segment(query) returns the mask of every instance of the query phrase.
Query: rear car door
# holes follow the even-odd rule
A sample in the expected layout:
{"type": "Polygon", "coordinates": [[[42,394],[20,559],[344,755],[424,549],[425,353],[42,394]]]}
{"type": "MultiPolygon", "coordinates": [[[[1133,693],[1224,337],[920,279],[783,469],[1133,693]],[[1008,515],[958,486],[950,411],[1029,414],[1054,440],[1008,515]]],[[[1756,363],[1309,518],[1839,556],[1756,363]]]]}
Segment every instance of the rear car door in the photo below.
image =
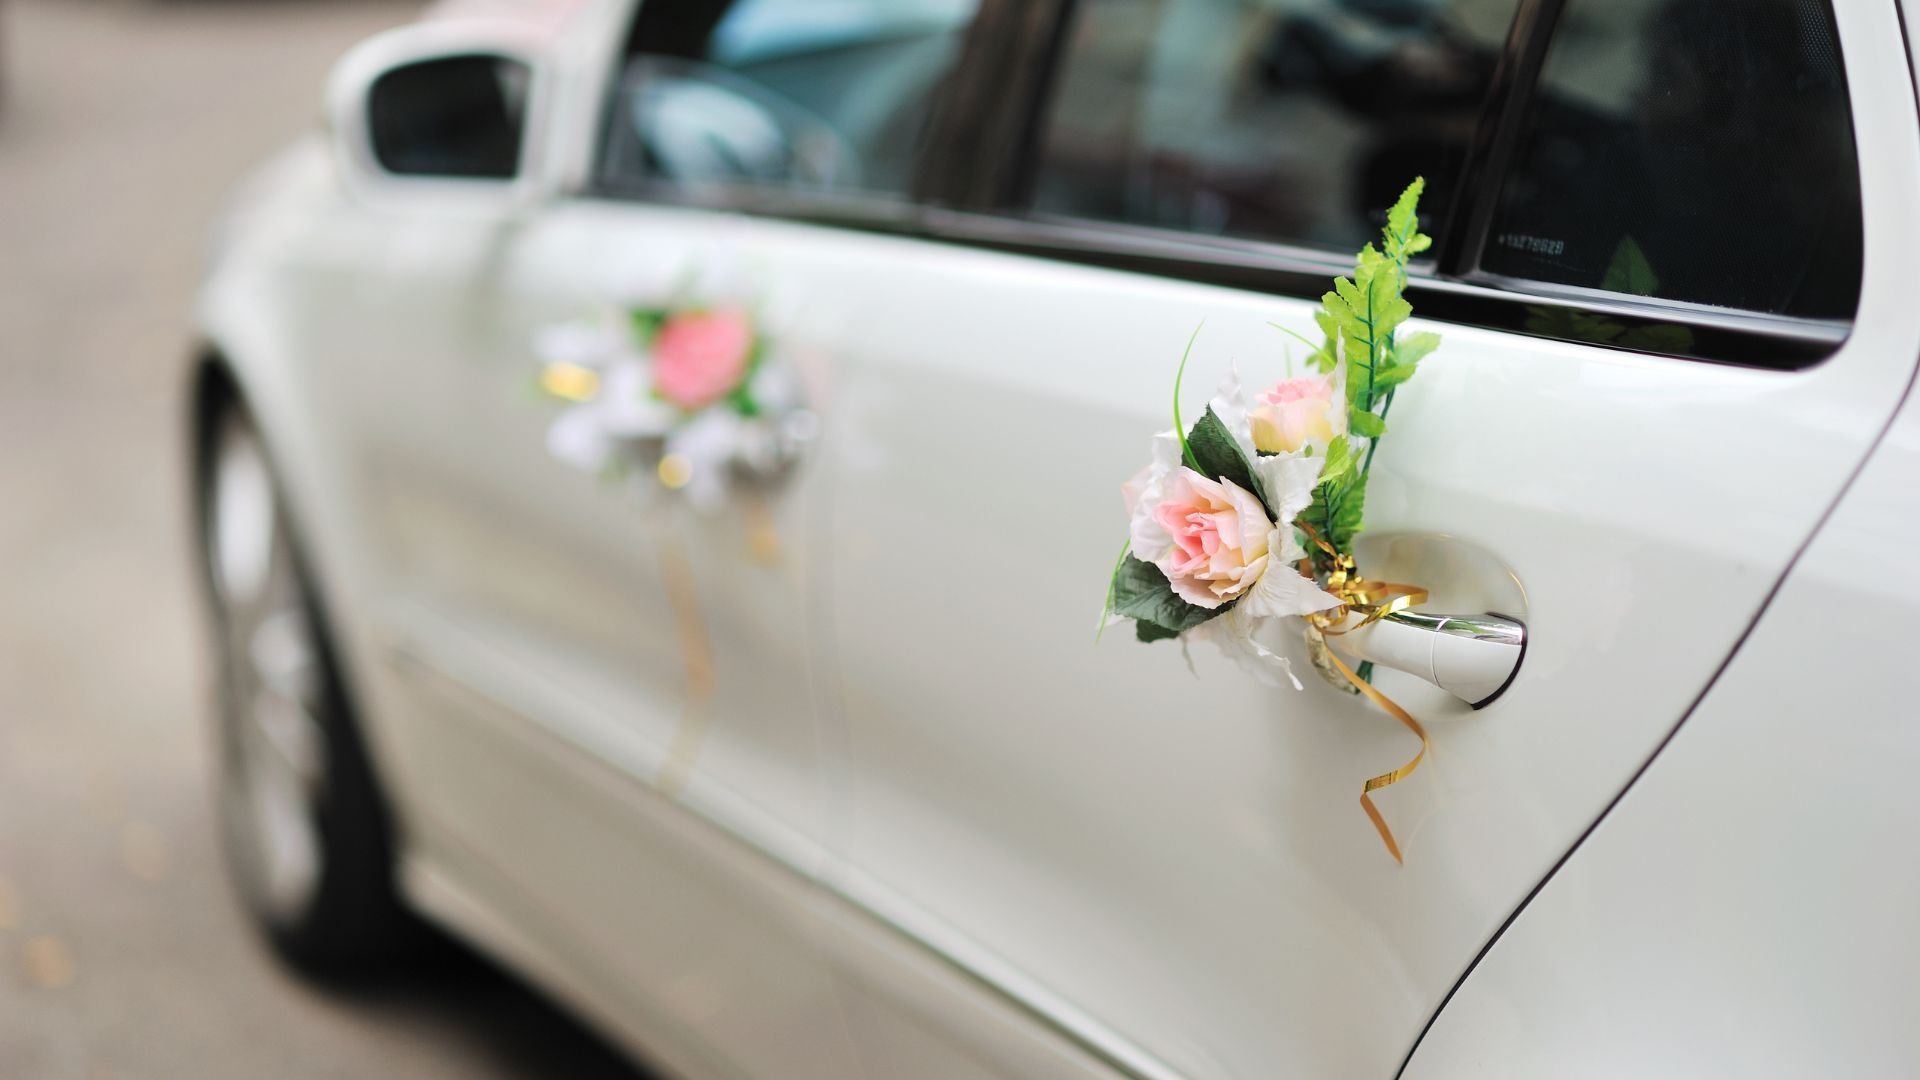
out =
{"type": "MultiPolygon", "coordinates": [[[[781,280],[803,283],[791,339],[830,358],[832,385],[813,558],[822,715],[841,729],[838,891],[947,961],[953,995],[1008,1004],[1135,1076],[1390,1075],[1471,958],[1685,717],[1880,430],[1914,367],[1920,327],[1902,266],[1920,232],[1909,195],[1920,182],[1910,79],[1893,7],[1798,1],[1374,4],[1333,15],[1317,4],[1090,1],[976,36],[954,140],[978,155],[929,182],[950,205],[903,223],[829,203],[760,209],[749,247],[781,280]],[[1413,173],[1426,174],[1436,260],[1414,271],[1415,327],[1445,338],[1397,410],[1374,474],[1362,560],[1374,576],[1428,585],[1435,610],[1513,610],[1528,622],[1528,657],[1509,691],[1479,713],[1412,677],[1382,670],[1377,685],[1429,724],[1437,746],[1424,769],[1378,797],[1409,855],[1396,866],[1355,804],[1362,780],[1405,762],[1413,739],[1368,703],[1309,678],[1305,691],[1266,688],[1218,656],[1091,633],[1124,523],[1118,490],[1166,422],[1175,361],[1199,324],[1188,393],[1200,396],[1232,362],[1253,383],[1284,375],[1287,341],[1267,321],[1313,336],[1316,299],[1413,173]]],[[[994,1069],[997,1028],[976,1012],[892,995],[871,970],[846,978],[868,1049],[921,1076],[994,1069]]]]}

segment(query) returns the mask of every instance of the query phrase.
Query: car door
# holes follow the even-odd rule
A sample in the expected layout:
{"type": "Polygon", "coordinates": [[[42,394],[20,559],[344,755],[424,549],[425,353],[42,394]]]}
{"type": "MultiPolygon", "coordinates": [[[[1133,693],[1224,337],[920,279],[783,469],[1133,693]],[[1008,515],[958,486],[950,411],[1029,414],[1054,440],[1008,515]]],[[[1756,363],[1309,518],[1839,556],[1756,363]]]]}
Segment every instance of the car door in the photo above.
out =
{"type": "Polygon", "coordinates": [[[856,1030],[903,1075],[993,1073],[1001,1013],[951,1003],[992,1001],[1062,1033],[1122,1073],[1157,1076],[1390,1075],[1472,957],[1657,750],[1708,685],[1885,422],[1914,366],[1920,325],[1900,264],[1919,235],[1908,194],[1920,180],[1910,79],[1892,6],[1807,3],[1449,3],[1329,16],[1317,5],[1089,0],[1054,33],[994,42],[969,73],[993,87],[965,132],[1013,132],[943,187],[955,205],[900,230],[825,211],[755,224],[754,256],[805,291],[789,336],[831,358],[833,390],[816,538],[821,713],[841,726],[838,891],[948,965],[947,996],[901,997],[875,968],[846,975],[856,1030]],[[1108,569],[1126,528],[1119,490],[1168,420],[1176,361],[1198,326],[1186,393],[1197,401],[1230,366],[1258,385],[1285,374],[1290,339],[1267,322],[1313,337],[1317,297],[1413,172],[1426,173],[1437,259],[1415,270],[1413,326],[1445,341],[1406,390],[1374,471],[1361,559],[1371,575],[1432,588],[1435,610],[1513,612],[1528,624],[1527,658],[1505,696],[1478,713],[1418,679],[1381,669],[1376,684],[1429,725],[1435,749],[1421,771],[1377,797],[1408,854],[1397,866],[1356,804],[1362,780],[1401,765],[1417,747],[1398,722],[1309,675],[1305,689],[1269,688],[1215,654],[1093,632],[1108,569]],[[1026,41],[1056,49],[1050,89],[1022,94],[1026,41]]]}
{"type": "Polygon", "coordinates": [[[522,160],[549,193],[531,199],[475,189],[455,213],[438,178],[384,178],[352,216],[382,240],[354,318],[335,378],[352,388],[367,436],[355,449],[361,508],[381,576],[375,605],[404,797],[413,890],[570,995],[677,1070],[697,1075],[846,1075],[856,1067],[807,903],[824,845],[822,799],[802,640],[790,633],[803,599],[803,533],[793,512],[807,481],[700,508],[642,476],[623,482],[555,453],[554,429],[574,404],[539,393],[544,337],[578,322],[626,325],[628,308],[674,301],[751,306],[777,325],[779,291],[729,265],[738,228],[725,217],[600,199],[564,180],[568,145],[597,153],[597,104],[614,93],[630,4],[584,14],[568,40],[539,46],[528,137],[551,136],[522,160]]]}

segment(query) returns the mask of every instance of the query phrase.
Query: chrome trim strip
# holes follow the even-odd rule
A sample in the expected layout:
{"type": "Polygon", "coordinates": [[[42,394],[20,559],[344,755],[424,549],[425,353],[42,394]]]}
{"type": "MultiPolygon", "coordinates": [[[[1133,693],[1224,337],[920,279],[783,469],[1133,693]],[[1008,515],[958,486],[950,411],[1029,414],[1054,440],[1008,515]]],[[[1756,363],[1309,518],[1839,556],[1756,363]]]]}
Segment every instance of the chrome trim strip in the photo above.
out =
{"type": "Polygon", "coordinates": [[[1408,611],[1390,613],[1382,617],[1384,621],[1397,623],[1429,632],[1519,646],[1524,641],[1524,628],[1518,621],[1490,613],[1474,615],[1434,614],[1408,611]]]}

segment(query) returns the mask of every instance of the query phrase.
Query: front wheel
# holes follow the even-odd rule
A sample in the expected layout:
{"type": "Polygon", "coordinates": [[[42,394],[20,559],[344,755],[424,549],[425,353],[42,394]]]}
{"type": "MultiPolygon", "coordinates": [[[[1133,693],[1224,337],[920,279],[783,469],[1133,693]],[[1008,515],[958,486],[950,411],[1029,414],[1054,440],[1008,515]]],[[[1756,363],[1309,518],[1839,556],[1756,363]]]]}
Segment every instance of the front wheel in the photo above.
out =
{"type": "Polygon", "coordinates": [[[202,563],[211,607],[219,674],[217,810],[228,863],[244,904],[279,953],[297,966],[315,972],[361,967],[390,954],[407,936],[411,923],[394,893],[389,819],[350,711],[332,648],[266,452],[254,425],[238,408],[230,407],[214,417],[199,470],[202,563]]]}

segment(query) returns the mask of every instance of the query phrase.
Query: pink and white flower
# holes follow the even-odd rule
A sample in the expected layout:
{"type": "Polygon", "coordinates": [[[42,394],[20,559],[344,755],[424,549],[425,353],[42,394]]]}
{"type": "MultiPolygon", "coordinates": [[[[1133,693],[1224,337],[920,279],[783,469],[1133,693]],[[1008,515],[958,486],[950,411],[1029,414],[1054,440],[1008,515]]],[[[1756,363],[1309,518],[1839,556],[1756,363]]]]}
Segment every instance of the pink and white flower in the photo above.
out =
{"type": "Polygon", "coordinates": [[[1182,465],[1163,476],[1158,488],[1159,497],[1151,505],[1134,507],[1133,526],[1135,549],[1144,552],[1159,551],[1151,559],[1165,575],[1176,594],[1191,604],[1211,610],[1239,597],[1259,580],[1268,563],[1268,536],[1274,527],[1257,497],[1228,480],[1213,481],[1182,465]]]}
{"type": "Polygon", "coordinates": [[[1256,452],[1249,415],[1236,374],[1229,374],[1208,406],[1241,447],[1278,520],[1272,519],[1258,497],[1228,479],[1203,477],[1185,463],[1178,435],[1170,429],[1154,437],[1152,462],[1122,488],[1130,516],[1131,554],[1158,567],[1182,601],[1211,610],[1227,607],[1219,617],[1188,632],[1190,636],[1215,640],[1232,654],[1260,668],[1279,669],[1292,679],[1289,662],[1260,643],[1255,636],[1264,621],[1337,607],[1339,601],[1297,570],[1304,553],[1294,535],[1293,518],[1310,503],[1322,461],[1299,454],[1263,455],[1256,452]]]}
{"type": "Polygon", "coordinates": [[[736,389],[745,377],[754,342],[753,326],[744,313],[729,308],[673,314],[662,323],[653,343],[654,387],[665,400],[690,413],[714,404],[736,389]]]}

